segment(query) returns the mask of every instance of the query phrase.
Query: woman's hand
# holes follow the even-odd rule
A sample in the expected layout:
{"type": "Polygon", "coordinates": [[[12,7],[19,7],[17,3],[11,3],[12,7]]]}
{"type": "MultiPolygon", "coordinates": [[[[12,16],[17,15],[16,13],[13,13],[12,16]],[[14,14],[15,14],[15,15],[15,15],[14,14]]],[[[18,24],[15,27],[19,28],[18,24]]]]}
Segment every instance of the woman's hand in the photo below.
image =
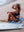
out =
{"type": "Polygon", "coordinates": [[[8,10],[7,14],[10,13],[8,10]]]}

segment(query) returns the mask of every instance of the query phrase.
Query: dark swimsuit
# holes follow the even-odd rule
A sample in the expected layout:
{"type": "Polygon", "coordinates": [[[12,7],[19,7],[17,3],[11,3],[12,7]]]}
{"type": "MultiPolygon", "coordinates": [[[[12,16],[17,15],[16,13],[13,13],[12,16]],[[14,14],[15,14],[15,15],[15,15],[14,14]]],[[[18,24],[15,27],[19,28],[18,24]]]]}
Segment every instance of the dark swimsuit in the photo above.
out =
{"type": "Polygon", "coordinates": [[[18,13],[12,13],[13,16],[14,14],[14,17],[18,20],[20,19],[16,17],[16,16],[20,15],[19,10],[18,13]]]}

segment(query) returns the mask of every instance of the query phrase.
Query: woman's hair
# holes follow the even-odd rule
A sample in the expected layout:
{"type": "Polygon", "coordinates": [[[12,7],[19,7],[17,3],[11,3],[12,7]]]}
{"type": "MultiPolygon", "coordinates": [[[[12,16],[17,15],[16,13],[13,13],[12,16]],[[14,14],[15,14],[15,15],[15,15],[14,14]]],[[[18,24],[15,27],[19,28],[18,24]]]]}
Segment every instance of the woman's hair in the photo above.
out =
{"type": "Polygon", "coordinates": [[[17,4],[17,7],[20,11],[21,9],[20,4],[17,4]]]}

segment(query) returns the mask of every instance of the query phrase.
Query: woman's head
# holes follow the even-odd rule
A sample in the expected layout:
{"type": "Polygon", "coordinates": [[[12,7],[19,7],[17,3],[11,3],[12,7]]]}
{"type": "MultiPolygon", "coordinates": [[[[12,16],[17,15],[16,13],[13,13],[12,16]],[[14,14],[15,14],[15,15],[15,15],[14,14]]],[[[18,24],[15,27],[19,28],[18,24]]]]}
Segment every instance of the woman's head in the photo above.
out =
{"type": "Polygon", "coordinates": [[[16,10],[18,8],[20,10],[21,10],[20,5],[21,4],[15,4],[11,7],[16,10]]]}
{"type": "Polygon", "coordinates": [[[21,4],[18,4],[16,5],[19,10],[21,10],[20,5],[21,4]]]}

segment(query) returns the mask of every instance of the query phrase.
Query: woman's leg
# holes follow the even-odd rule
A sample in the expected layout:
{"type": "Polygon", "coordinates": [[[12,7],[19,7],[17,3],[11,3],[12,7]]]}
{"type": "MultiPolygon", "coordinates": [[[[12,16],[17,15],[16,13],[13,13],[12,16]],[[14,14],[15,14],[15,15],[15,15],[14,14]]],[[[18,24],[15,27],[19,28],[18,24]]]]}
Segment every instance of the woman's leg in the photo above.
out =
{"type": "Polygon", "coordinates": [[[9,13],[8,18],[8,23],[10,21],[10,17],[11,17],[9,13]]]}
{"type": "Polygon", "coordinates": [[[14,21],[18,21],[12,14],[11,12],[10,15],[14,21]]]}

